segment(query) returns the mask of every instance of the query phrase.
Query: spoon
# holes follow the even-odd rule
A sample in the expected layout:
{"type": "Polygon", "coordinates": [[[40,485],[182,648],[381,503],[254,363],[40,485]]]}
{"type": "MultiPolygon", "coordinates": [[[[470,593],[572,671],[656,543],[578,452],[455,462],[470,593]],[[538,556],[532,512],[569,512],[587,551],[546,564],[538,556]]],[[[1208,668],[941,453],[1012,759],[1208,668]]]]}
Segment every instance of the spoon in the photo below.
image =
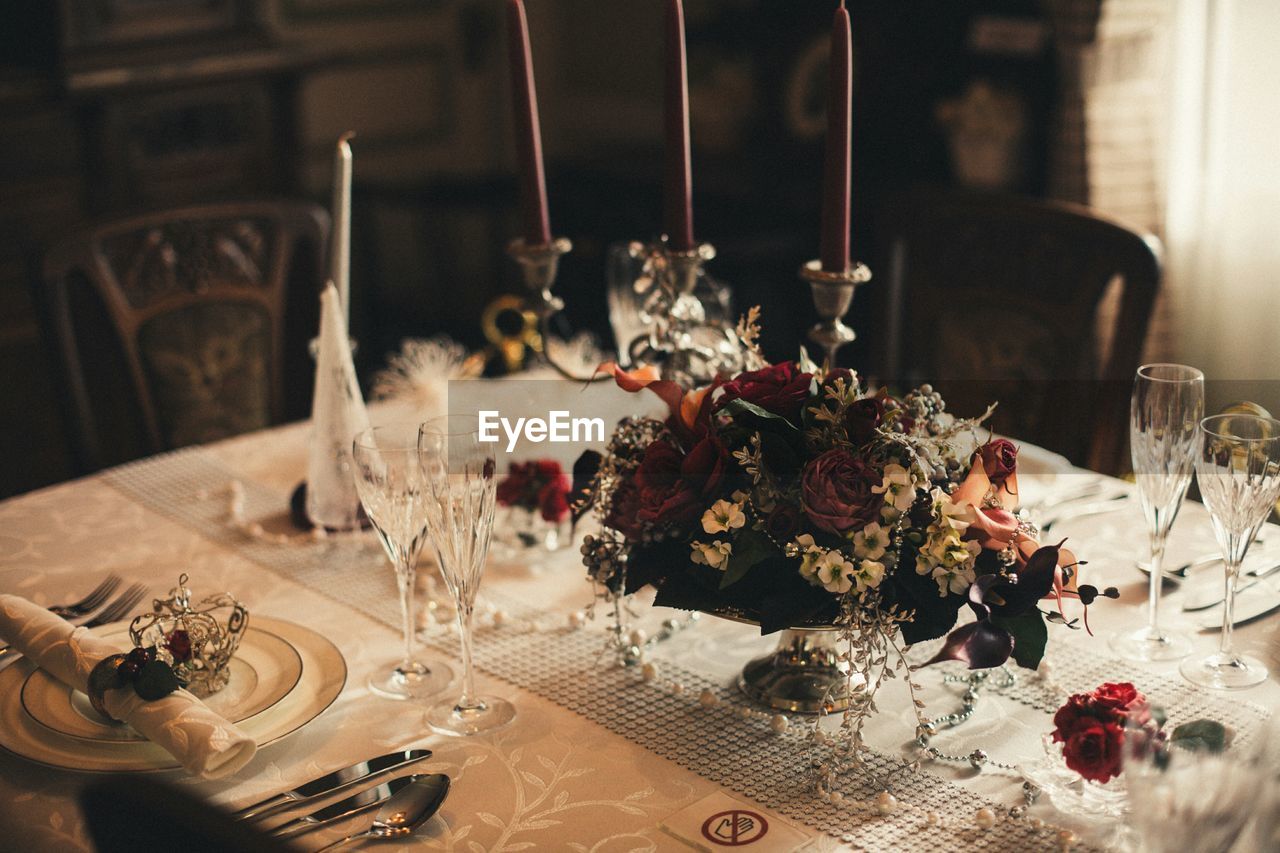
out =
{"type": "Polygon", "coordinates": [[[369,838],[386,839],[409,836],[419,827],[435,815],[447,796],[450,785],[450,778],[443,774],[413,775],[408,784],[391,797],[377,812],[370,828],[363,832],[346,837],[320,849],[316,853],[340,848],[356,841],[369,838]]]}

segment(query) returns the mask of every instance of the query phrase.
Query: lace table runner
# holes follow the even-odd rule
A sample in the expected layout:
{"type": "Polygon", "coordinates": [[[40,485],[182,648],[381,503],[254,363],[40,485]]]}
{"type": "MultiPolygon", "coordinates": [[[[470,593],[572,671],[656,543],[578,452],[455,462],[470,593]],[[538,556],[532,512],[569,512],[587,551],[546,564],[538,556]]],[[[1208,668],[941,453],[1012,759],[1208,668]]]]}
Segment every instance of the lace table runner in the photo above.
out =
{"type": "MultiPolygon", "coordinates": [[[[683,683],[684,695],[674,695],[642,682],[634,671],[605,664],[600,632],[564,630],[538,632],[485,630],[476,635],[476,664],[488,673],[541,696],[711,780],[794,819],[851,844],[886,850],[892,845],[933,849],[1058,849],[1055,834],[1032,829],[1026,821],[1004,821],[996,833],[977,829],[972,818],[978,807],[1007,808],[927,771],[896,774],[894,791],[903,807],[888,819],[815,798],[812,791],[812,755],[803,726],[778,735],[758,721],[739,718],[724,680],[668,659],[662,663],[664,676],[683,683]],[[696,696],[708,689],[724,700],[714,709],[701,708],[696,696]],[[922,819],[928,810],[941,815],[941,825],[931,826],[922,819]]],[[[398,630],[399,610],[390,574],[370,537],[338,537],[323,541],[294,540],[285,546],[251,537],[229,525],[225,491],[235,475],[198,447],[125,465],[104,474],[106,482],[142,504],[269,569],[324,594],[398,630]]],[[[1039,711],[1051,713],[1068,693],[1087,691],[1105,681],[1136,681],[1177,720],[1209,715],[1248,735],[1268,713],[1252,702],[1226,700],[1092,652],[1080,653],[1075,640],[1051,647],[1052,676],[1047,679],[1024,673],[1002,695],[1039,711]]],[[[243,482],[245,518],[274,519],[287,511],[287,497],[254,482],[243,482]]],[[[426,641],[449,652],[457,651],[453,632],[436,631],[426,641]]],[[[896,759],[877,752],[870,759],[873,769],[882,776],[898,764],[896,759]]],[[[877,792],[850,787],[842,792],[848,800],[863,801],[877,792]]],[[[531,608],[515,603],[509,608],[515,616],[531,616],[531,608]]],[[[964,672],[948,663],[945,672],[964,672]]],[[[952,709],[930,708],[934,714],[952,709]]]]}

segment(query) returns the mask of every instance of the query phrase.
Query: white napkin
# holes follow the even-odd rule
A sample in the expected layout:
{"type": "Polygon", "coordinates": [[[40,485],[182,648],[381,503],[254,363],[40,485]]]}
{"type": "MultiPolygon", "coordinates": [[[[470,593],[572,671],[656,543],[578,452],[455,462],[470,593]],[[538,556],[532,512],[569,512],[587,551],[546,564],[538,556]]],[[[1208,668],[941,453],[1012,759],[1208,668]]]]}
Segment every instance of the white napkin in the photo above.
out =
{"type": "MultiPolygon", "coordinates": [[[[138,732],[173,755],[188,772],[208,778],[217,778],[234,773],[252,759],[257,747],[253,740],[186,690],[179,690],[159,700],[145,701],[127,686],[106,691],[103,703],[113,717],[128,723],[138,732]]],[[[0,593],[0,635],[29,659],[66,684],[85,692],[90,671],[105,657],[122,651],[112,643],[91,635],[84,627],[74,627],[60,617],[22,597],[0,593]]]]}
{"type": "Polygon", "coordinates": [[[319,329],[307,480],[306,514],[313,524],[338,529],[350,529],[356,525],[359,502],[351,469],[352,440],[357,433],[369,427],[369,419],[356,377],[343,312],[336,289],[330,282],[321,293],[321,316],[319,329]]]}

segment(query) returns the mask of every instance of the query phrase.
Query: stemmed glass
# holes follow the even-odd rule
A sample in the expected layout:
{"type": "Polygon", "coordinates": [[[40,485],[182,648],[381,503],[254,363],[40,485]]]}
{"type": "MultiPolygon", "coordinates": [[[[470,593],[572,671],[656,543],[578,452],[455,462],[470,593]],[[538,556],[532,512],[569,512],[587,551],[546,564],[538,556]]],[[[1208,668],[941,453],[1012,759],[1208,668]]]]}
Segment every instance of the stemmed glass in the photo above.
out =
{"type": "Polygon", "coordinates": [[[1123,658],[1145,661],[1173,660],[1185,656],[1191,649],[1186,637],[1167,634],[1159,627],[1159,616],[1165,545],[1167,536],[1182,503],[1191,479],[1198,424],[1203,415],[1204,399],[1204,376],[1198,369],[1178,364],[1150,364],[1138,368],[1131,400],[1130,437],[1132,463],[1141,503],[1149,530],[1151,554],[1148,605],[1148,624],[1139,630],[1115,635],[1111,642],[1113,649],[1123,658]]]}
{"type": "Polygon", "coordinates": [[[442,576],[456,603],[463,671],[462,696],[455,702],[444,702],[429,709],[426,720],[432,729],[442,734],[470,735],[493,730],[510,722],[516,713],[512,704],[499,698],[476,695],[472,651],[474,607],[490,544],[495,512],[495,460],[493,443],[480,443],[477,418],[469,416],[449,416],[422,423],[418,435],[418,446],[431,498],[428,502],[426,516],[442,576]]]}
{"type": "Polygon", "coordinates": [[[1200,425],[1200,440],[1195,462],[1197,478],[1202,499],[1209,512],[1225,564],[1225,594],[1220,651],[1207,657],[1185,660],[1179,668],[1189,681],[1202,686],[1222,689],[1245,688],[1267,679],[1267,668],[1259,660],[1239,654],[1233,647],[1234,602],[1240,567],[1250,545],[1280,497],[1280,421],[1255,415],[1227,414],[1205,418],[1200,425]]]}
{"type": "Polygon", "coordinates": [[[443,691],[453,679],[452,670],[445,664],[433,661],[429,666],[415,656],[415,579],[417,559],[426,534],[426,509],[430,496],[417,444],[417,425],[393,425],[363,430],[352,440],[356,487],[362,504],[394,568],[400,597],[404,644],[402,657],[391,672],[375,672],[369,679],[369,686],[376,694],[393,699],[425,698],[443,691]]]}

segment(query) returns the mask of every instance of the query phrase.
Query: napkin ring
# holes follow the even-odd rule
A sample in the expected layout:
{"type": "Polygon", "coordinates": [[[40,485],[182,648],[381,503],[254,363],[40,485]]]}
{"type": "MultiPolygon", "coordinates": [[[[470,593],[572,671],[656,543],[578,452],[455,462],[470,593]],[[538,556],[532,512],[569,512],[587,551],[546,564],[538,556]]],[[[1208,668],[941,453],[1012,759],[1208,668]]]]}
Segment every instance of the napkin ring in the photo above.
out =
{"type": "Polygon", "coordinates": [[[115,719],[106,709],[104,699],[105,690],[122,686],[122,680],[120,676],[119,669],[126,659],[126,654],[114,654],[105,658],[96,665],[90,673],[87,685],[87,693],[91,706],[100,714],[108,719],[115,719]]]}

